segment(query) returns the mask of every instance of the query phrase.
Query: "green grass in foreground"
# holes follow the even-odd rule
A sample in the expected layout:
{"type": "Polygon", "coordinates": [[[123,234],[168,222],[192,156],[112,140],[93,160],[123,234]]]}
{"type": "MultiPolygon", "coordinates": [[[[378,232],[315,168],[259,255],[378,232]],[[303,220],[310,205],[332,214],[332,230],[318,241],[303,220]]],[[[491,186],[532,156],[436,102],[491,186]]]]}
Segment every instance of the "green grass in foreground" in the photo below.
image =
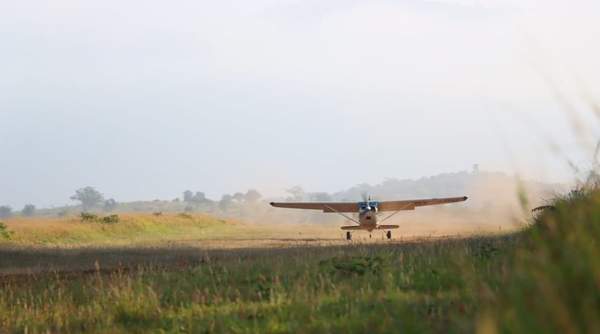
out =
{"type": "Polygon", "coordinates": [[[363,245],[234,251],[227,257],[206,258],[203,262],[177,269],[148,266],[129,271],[72,275],[21,276],[2,279],[0,287],[0,328],[8,332],[149,332],[252,332],[257,333],[420,332],[449,333],[482,332],[561,333],[600,332],[600,191],[592,191],[556,201],[556,210],[543,212],[535,226],[513,236],[451,240],[414,244],[363,245]]]}
{"type": "Polygon", "coordinates": [[[212,261],[181,270],[171,270],[146,267],[130,272],[116,272],[108,275],[92,274],[66,278],[54,276],[6,278],[1,288],[0,303],[0,326],[9,331],[86,331],[131,331],[162,330],[174,332],[321,332],[410,331],[457,332],[472,331],[477,310],[474,274],[496,272],[502,265],[499,261],[511,242],[507,239],[482,239],[466,241],[453,241],[407,246],[398,245],[300,248],[285,252],[274,249],[255,254],[240,252],[238,256],[212,261]],[[468,266],[463,262],[465,258],[474,258],[468,266]]]}

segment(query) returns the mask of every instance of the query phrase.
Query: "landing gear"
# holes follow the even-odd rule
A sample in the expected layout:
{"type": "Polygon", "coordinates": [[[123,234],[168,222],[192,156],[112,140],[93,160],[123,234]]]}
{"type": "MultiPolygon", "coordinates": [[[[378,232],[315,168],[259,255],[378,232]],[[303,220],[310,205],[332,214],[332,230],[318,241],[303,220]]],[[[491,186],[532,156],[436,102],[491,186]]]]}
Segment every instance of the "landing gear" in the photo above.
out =
{"type": "Polygon", "coordinates": [[[372,234],[370,232],[369,234],[369,238],[371,239],[372,238],[372,234]]]}
{"type": "Polygon", "coordinates": [[[391,231],[387,231],[386,235],[388,240],[390,240],[392,237],[392,235],[391,231]]]}
{"type": "Polygon", "coordinates": [[[346,234],[346,238],[348,241],[352,240],[352,237],[351,232],[347,232],[346,234]]]}

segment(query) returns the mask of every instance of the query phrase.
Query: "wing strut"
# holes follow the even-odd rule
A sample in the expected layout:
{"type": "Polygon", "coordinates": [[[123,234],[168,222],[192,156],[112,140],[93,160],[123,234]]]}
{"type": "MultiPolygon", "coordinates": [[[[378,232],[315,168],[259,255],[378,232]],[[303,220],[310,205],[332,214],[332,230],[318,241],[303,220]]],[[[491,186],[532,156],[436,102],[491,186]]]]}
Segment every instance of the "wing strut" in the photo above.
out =
{"type": "Polygon", "coordinates": [[[325,207],[333,212],[334,212],[353,222],[359,225],[361,223],[351,217],[348,216],[340,212],[339,212],[331,207],[327,205],[324,205],[324,207],[325,207]]]}
{"type": "Polygon", "coordinates": [[[400,212],[404,209],[410,206],[410,204],[408,204],[393,213],[386,217],[378,223],[380,224],[386,221],[394,216],[400,212]]]}

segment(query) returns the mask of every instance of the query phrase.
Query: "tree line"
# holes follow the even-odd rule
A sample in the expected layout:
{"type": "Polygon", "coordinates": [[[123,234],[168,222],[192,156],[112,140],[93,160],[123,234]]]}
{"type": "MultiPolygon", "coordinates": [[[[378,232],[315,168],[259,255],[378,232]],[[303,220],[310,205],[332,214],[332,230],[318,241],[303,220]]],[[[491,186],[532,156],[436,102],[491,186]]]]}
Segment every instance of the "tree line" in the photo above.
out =
{"type": "MultiPolygon", "coordinates": [[[[224,211],[228,210],[237,205],[255,204],[263,197],[257,190],[251,189],[246,192],[237,192],[233,194],[224,194],[220,200],[213,200],[207,197],[204,192],[187,190],[182,193],[182,198],[176,198],[171,202],[185,204],[184,211],[188,212],[203,209],[218,209],[224,211]]],[[[95,211],[102,210],[100,211],[111,212],[122,206],[126,206],[126,203],[119,203],[113,198],[106,199],[104,195],[94,187],[88,186],[76,190],[74,194],[69,199],[77,203],[82,212],[95,211]]],[[[31,204],[26,204],[20,212],[15,212],[10,206],[6,205],[0,206],[0,218],[8,218],[15,215],[20,215],[26,217],[34,216],[38,211],[35,205],[31,204]]]]}

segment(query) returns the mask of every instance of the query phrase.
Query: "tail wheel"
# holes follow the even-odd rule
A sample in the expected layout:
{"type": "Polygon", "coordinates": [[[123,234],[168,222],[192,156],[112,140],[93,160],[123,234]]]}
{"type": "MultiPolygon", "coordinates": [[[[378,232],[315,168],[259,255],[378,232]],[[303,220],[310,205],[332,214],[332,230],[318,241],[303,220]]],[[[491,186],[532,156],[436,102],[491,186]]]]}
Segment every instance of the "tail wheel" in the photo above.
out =
{"type": "Polygon", "coordinates": [[[386,235],[387,237],[387,239],[391,239],[392,238],[392,234],[391,231],[387,231],[386,235]]]}
{"type": "Polygon", "coordinates": [[[351,232],[347,232],[346,235],[346,239],[348,240],[352,240],[352,237],[351,232]]]}

